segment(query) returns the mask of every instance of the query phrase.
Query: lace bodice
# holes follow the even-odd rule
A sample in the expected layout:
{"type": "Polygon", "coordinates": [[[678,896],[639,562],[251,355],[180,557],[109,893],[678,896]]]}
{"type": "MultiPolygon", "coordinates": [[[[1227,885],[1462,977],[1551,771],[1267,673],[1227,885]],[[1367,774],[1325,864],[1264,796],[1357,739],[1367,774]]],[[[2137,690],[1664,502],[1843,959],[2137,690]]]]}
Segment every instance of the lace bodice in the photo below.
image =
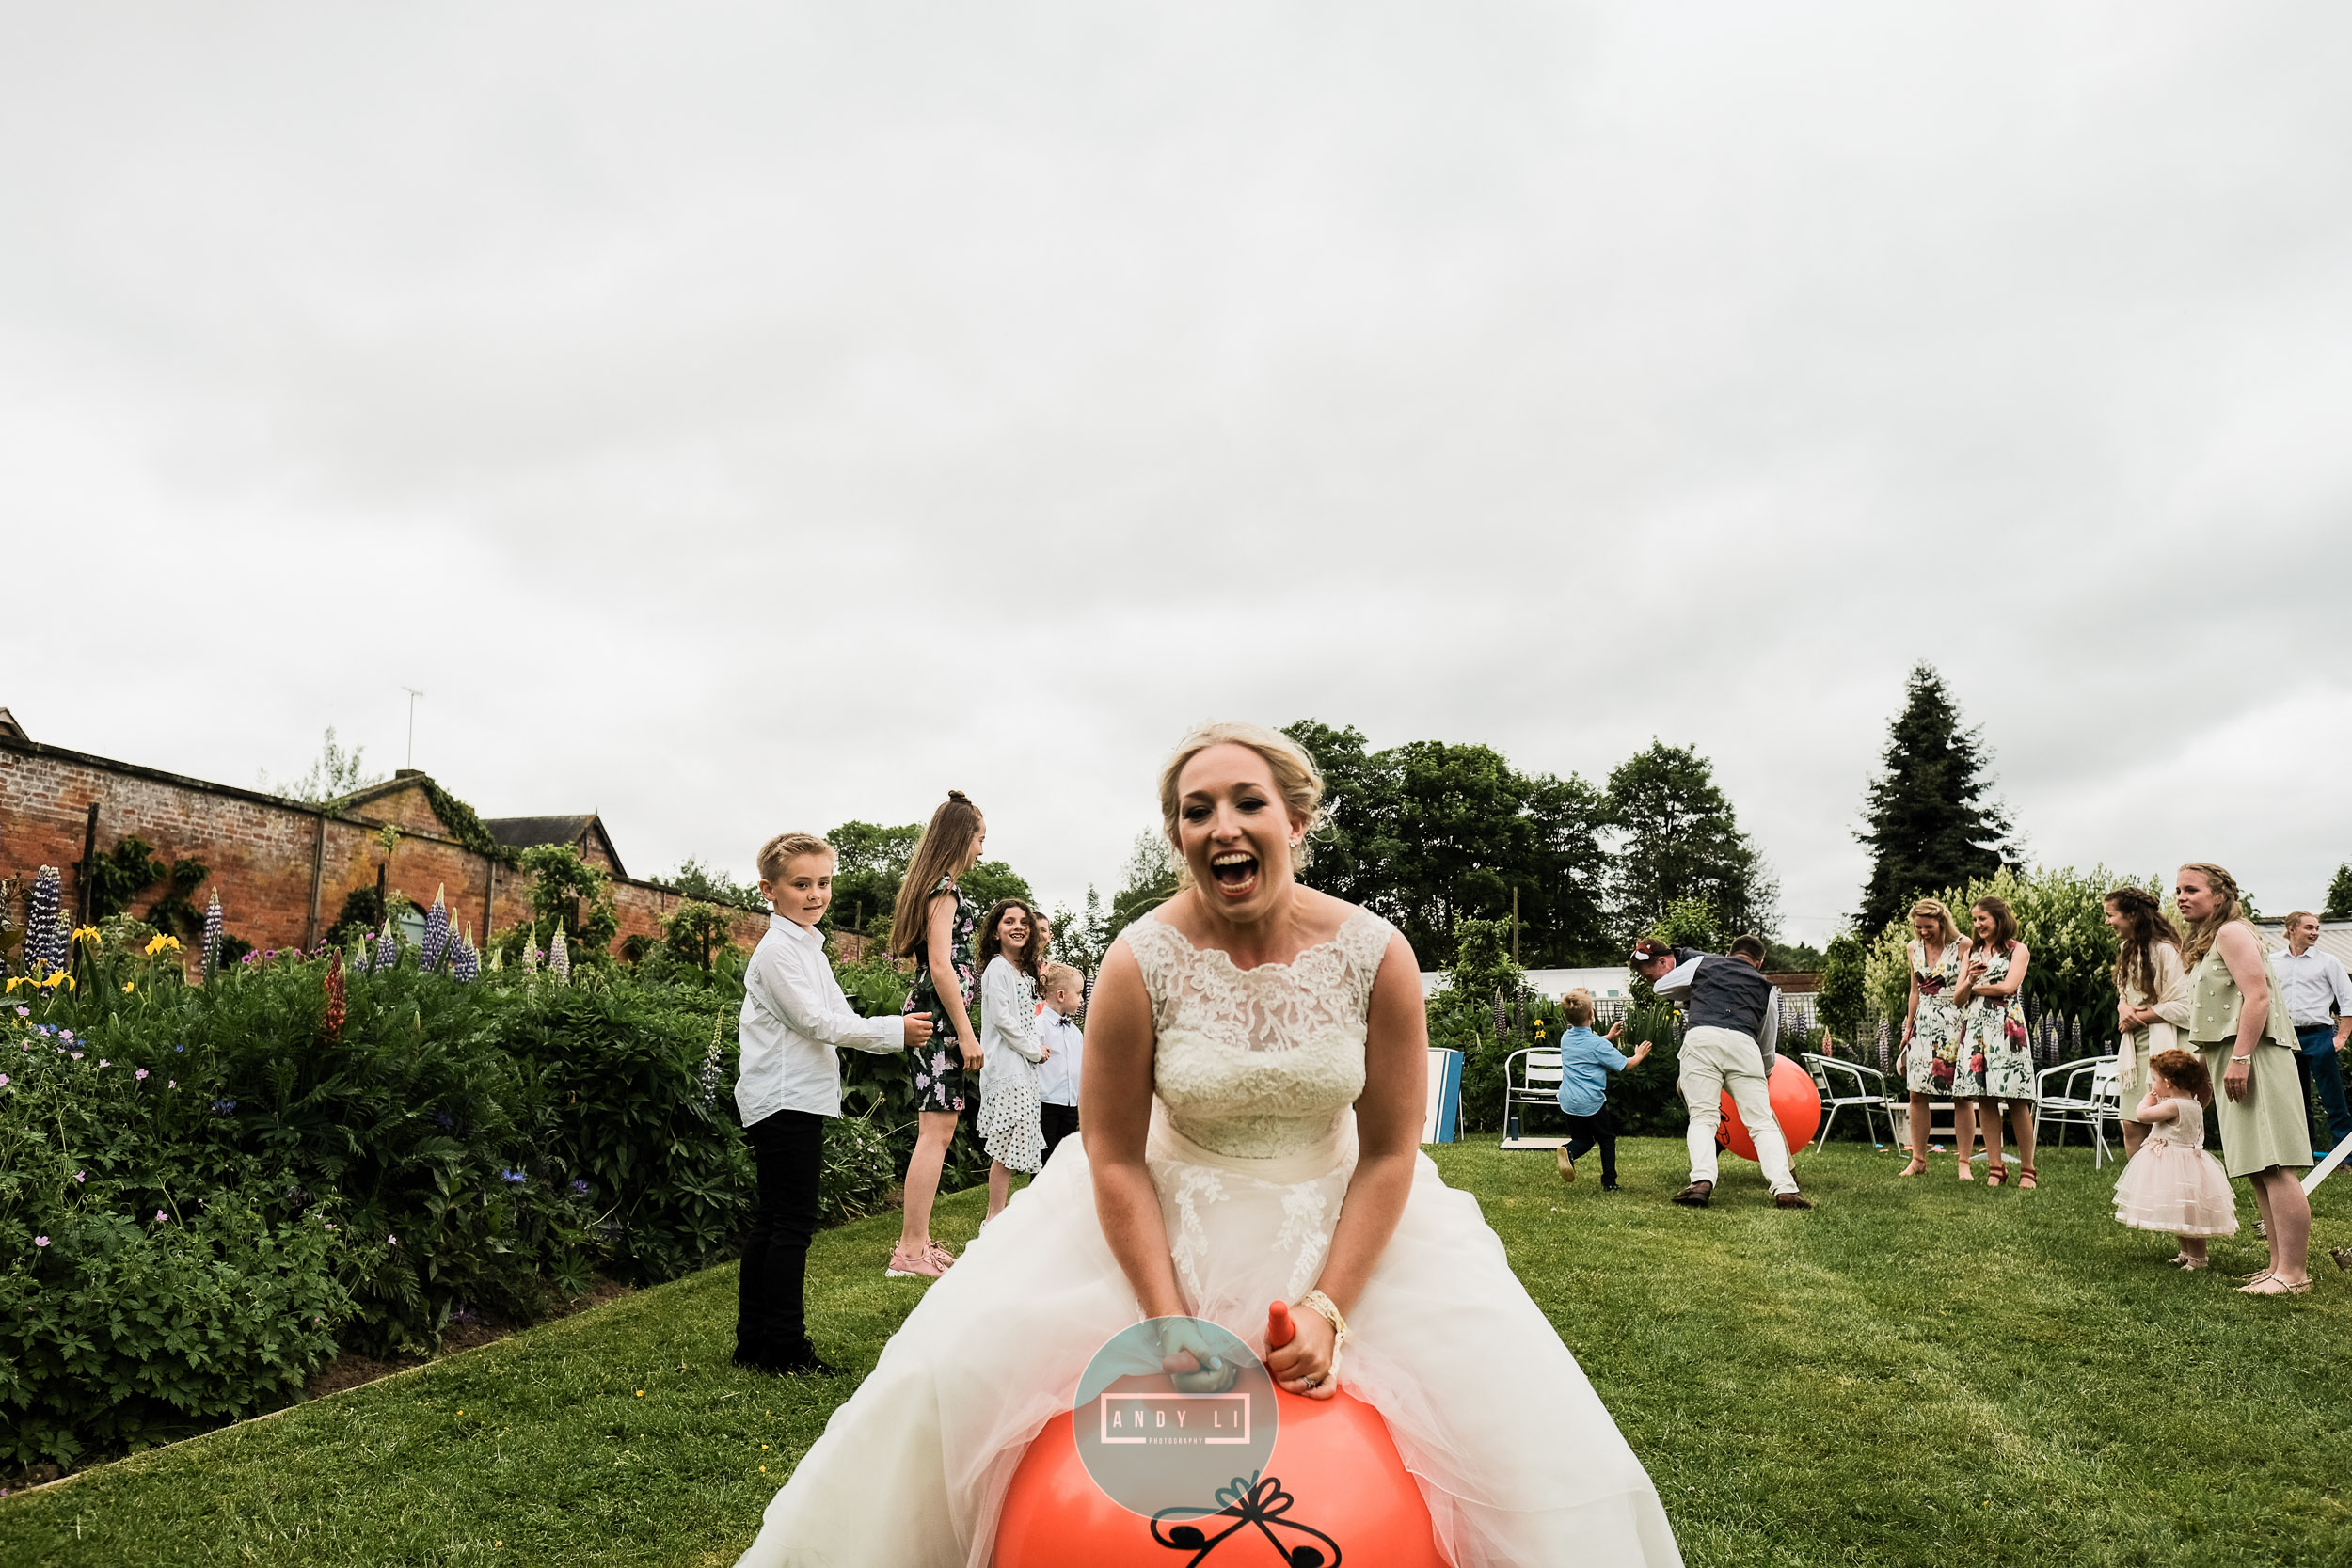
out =
{"type": "Polygon", "coordinates": [[[1368,1009],[1373,982],[1394,930],[1386,921],[1359,908],[1350,914],[1331,940],[1302,951],[1292,962],[1241,970],[1222,951],[1197,948],[1173,927],[1152,915],[1130,926],[1120,938],[1137,961],[1152,1007],[1155,1031],[1154,1088],[1177,1132],[1218,1154],[1255,1159],[1297,1154],[1329,1138],[1343,1115],[1362,1093],[1368,1009]]]}

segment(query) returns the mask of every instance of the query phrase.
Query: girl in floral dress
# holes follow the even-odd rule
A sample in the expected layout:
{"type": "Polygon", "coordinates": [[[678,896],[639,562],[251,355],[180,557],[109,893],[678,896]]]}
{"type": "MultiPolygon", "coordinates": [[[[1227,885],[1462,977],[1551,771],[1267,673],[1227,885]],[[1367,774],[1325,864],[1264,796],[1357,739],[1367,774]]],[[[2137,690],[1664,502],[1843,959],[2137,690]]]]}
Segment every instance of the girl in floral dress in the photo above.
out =
{"type": "MultiPolygon", "coordinates": [[[[1963,954],[1961,982],[1954,999],[1964,1006],[1962,1055],[1955,1092],[1973,1095],[1989,1158],[1988,1185],[2001,1186],[2007,1179],[2000,1118],[2005,1106],[2022,1155],[2017,1182],[2022,1191],[2036,1188],[2034,1116],[2038,1101],[2038,1088],[2021,995],[2029,962],[2029,948],[2017,938],[2018,926],[2008,901],[1994,895],[1972,905],[1973,940],[1963,954]]],[[[1969,1134],[1961,1134],[1961,1180],[1968,1180],[1969,1134]]]]}
{"type": "Polygon", "coordinates": [[[993,1220],[1009,1202],[1011,1172],[1035,1176],[1045,1156],[1038,1066],[1048,1053],[1038,1032],[1038,976],[1047,943],[1043,926],[1024,900],[1009,898],[993,905],[982,923],[977,957],[981,966],[981,1037],[986,1064],[981,1074],[977,1129],[984,1150],[991,1156],[987,1220],[993,1220]]]}
{"type": "Polygon", "coordinates": [[[956,1259],[930,1235],[929,1225],[944,1163],[966,1099],[965,1073],[979,1069],[984,1058],[970,1018],[976,973],[972,940],[977,920],[957,880],[980,860],[985,839],[985,819],[963,793],[952,790],[932,816],[912,855],[898,892],[890,943],[892,956],[914,959],[914,983],[901,1011],[929,1014],[934,1025],[930,1045],[913,1053],[919,1136],[904,1179],[902,1234],[884,1271],[889,1277],[939,1276],[956,1259]]]}
{"type": "MultiPolygon", "coordinates": [[[[1915,939],[1908,944],[1913,984],[1904,1030],[1905,1073],[1910,1104],[1909,1140],[1911,1160],[1901,1176],[1917,1176],[1927,1169],[1931,1100],[1953,1094],[1961,1035],[1961,1019],[1953,1000],[1958,982],[1962,939],[1948,908],[1939,899],[1923,898],[1910,911],[1915,939]]],[[[1972,1102],[1955,1100],[1955,1119],[1972,1115],[1972,1102]]],[[[1964,1179],[1969,1169],[1964,1156],[1961,1167],[1964,1179]]]]}

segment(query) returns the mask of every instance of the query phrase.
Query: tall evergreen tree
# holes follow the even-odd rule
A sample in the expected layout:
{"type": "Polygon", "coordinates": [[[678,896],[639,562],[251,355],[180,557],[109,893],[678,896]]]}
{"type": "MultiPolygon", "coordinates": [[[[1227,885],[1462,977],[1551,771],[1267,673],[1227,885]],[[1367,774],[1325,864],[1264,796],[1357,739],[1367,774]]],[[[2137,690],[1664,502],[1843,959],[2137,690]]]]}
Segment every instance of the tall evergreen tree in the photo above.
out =
{"type": "Polygon", "coordinates": [[[1923,660],[1909,673],[1906,705],[1891,725],[1883,775],[1868,788],[1866,830],[1855,835],[1872,852],[1872,872],[1864,891],[1859,929],[1874,933],[1898,917],[1910,900],[1931,890],[1959,886],[1994,873],[2012,853],[2010,843],[2012,823],[1999,805],[1988,798],[1990,758],[1979,729],[1967,728],[1938,672],[1923,660]]]}
{"type": "Polygon", "coordinates": [[[1705,905],[1722,932],[1770,934],[1776,923],[1777,885],[1751,839],[1739,829],[1732,805],[1713,781],[1711,765],[1693,750],[1654,742],[1611,772],[1607,793],[1609,821],[1625,836],[1611,876],[1613,911],[1623,934],[1638,937],[1682,900],[1705,905]]]}

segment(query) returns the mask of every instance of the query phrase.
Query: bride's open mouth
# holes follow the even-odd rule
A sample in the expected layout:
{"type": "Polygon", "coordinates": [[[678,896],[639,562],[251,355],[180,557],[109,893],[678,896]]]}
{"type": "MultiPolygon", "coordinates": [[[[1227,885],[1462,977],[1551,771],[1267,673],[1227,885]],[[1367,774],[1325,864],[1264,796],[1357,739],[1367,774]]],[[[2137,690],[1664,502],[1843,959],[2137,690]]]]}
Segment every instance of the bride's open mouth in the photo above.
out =
{"type": "Polygon", "coordinates": [[[1242,851],[1229,851],[1213,857],[1211,863],[1212,874],[1221,893],[1233,896],[1243,896],[1253,891],[1257,883],[1260,866],[1256,857],[1242,851]]]}

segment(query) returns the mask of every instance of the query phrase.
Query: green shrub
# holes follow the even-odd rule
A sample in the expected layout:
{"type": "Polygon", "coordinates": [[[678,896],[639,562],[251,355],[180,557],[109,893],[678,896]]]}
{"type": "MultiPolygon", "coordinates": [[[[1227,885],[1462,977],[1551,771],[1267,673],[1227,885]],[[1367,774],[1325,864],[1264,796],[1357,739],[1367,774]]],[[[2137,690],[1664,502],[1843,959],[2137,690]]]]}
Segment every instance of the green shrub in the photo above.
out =
{"type": "Polygon", "coordinates": [[[733,1119],[732,1097],[721,1098],[736,1078],[732,1029],[707,1076],[717,1015],[701,997],[617,981],[598,989],[535,984],[523,990],[504,1029],[506,1048],[551,1108],[529,1167],[532,1181],[586,1182],[585,1198],[597,1213],[611,1272],[636,1283],[671,1279],[724,1257],[749,1218],[755,1188],[749,1150],[733,1119]]]}
{"type": "MultiPolygon", "coordinates": [[[[2104,923],[2105,893],[2128,880],[2162,893],[2161,879],[2122,877],[2097,865],[2085,874],[2066,868],[2003,869],[1996,875],[1939,894],[1967,936],[1973,901],[1992,894],[2007,898],[2018,921],[2020,937],[2031,953],[2023,997],[2030,1014],[2080,1018],[2088,1039],[2112,1040],[2118,998],[2111,976],[2117,940],[2104,923]]],[[[1869,941],[1867,964],[1868,1000],[1875,1016],[1899,1022],[1907,1009],[1910,974],[1906,947],[1912,933],[1905,916],[1891,922],[1869,941]]]]}
{"type": "Polygon", "coordinates": [[[822,1222],[830,1226],[879,1211],[886,1205],[898,1166],[886,1139],[874,1124],[861,1117],[844,1116],[826,1119],[823,1137],[820,1208],[822,1222]]]}
{"type": "Polygon", "coordinates": [[[0,1251],[18,1261],[0,1273],[0,1454],[21,1465],[45,1459],[66,1465],[90,1446],[138,1449],[203,1425],[290,1402],[336,1348],[335,1329],[352,1306],[336,1275],[350,1243],[319,1206],[298,1219],[272,1223],[228,1190],[217,1190],[182,1222],[166,1209],[142,1215],[124,1212],[113,1192],[87,1184],[46,1218],[0,1217],[0,1251]]]}

